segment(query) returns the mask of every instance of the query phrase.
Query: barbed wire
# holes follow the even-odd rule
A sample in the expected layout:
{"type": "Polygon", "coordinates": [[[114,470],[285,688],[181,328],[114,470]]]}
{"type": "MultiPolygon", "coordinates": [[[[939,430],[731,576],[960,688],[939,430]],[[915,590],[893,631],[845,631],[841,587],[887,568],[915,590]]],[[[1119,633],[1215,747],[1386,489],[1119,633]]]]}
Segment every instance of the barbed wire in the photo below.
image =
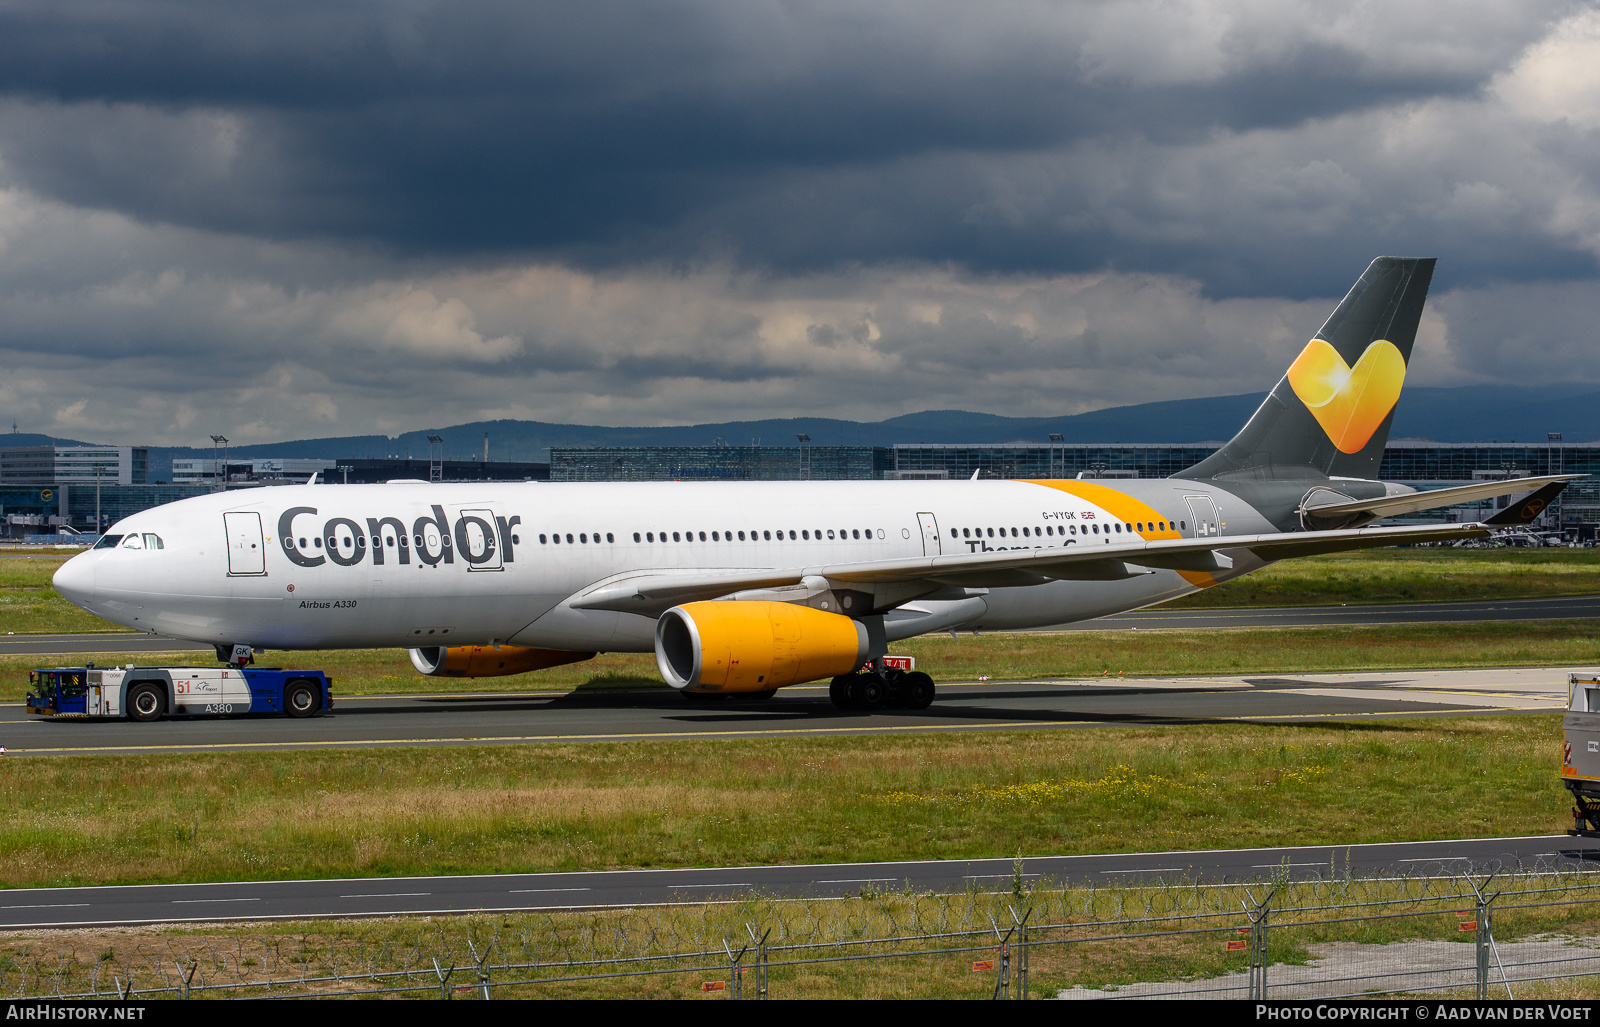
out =
{"type": "Polygon", "coordinates": [[[1600,901],[1600,871],[1582,863],[1548,859],[1521,866],[1444,861],[1401,874],[1364,877],[1340,868],[1336,857],[1325,874],[1290,876],[1287,865],[1251,881],[1216,884],[1181,877],[1112,885],[1023,878],[1019,867],[1008,891],[941,894],[865,890],[850,899],[814,899],[748,895],[737,901],[610,910],[509,913],[243,926],[207,925],[16,932],[0,941],[0,998],[342,994],[410,991],[423,994],[534,983],[636,975],[689,974],[727,966],[738,948],[763,935],[762,958],[774,962],[869,956],[972,951],[1028,910],[1034,939],[1042,943],[1236,930],[1263,889],[1271,888],[1275,926],[1446,913],[1472,900],[1483,879],[1493,877],[1501,901],[1521,908],[1573,906],[1600,901]]]}

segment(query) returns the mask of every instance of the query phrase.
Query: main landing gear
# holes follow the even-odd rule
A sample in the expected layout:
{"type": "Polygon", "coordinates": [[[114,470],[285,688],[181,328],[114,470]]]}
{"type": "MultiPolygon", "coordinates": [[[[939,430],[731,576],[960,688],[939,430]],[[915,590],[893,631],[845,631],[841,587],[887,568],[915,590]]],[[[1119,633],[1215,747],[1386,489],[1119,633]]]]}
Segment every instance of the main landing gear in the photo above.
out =
{"type": "Polygon", "coordinates": [[[832,679],[829,691],[830,699],[835,707],[842,710],[859,710],[898,709],[919,710],[931,705],[935,694],[935,685],[931,677],[919,671],[907,672],[895,669],[884,671],[843,675],[832,679]]]}

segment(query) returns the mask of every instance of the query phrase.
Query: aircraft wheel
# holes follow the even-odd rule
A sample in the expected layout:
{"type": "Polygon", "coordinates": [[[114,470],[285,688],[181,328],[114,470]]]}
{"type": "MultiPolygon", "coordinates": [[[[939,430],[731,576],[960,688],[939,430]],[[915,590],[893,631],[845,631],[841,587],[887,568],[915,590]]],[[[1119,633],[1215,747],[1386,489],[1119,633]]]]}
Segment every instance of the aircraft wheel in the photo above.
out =
{"type": "Polygon", "coordinates": [[[157,720],[164,714],[166,705],[164,694],[158,686],[147,682],[133,686],[128,695],[129,714],[135,721],[148,722],[157,720]]]}
{"type": "Polygon", "coordinates": [[[927,708],[932,702],[935,695],[935,684],[930,675],[917,671],[907,674],[901,684],[904,708],[916,710],[927,708]]]}
{"type": "Polygon", "coordinates": [[[865,710],[877,710],[884,706],[886,695],[884,683],[878,678],[872,675],[861,674],[855,675],[849,687],[849,697],[854,708],[865,710]]]}
{"type": "Polygon", "coordinates": [[[854,675],[841,675],[832,679],[829,688],[829,696],[832,703],[839,710],[849,710],[855,708],[851,705],[850,686],[854,675]]]}
{"type": "Polygon", "coordinates": [[[316,690],[309,682],[291,682],[285,691],[283,710],[288,717],[301,718],[314,714],[321,706],[316,690]]]}
{"type": "Polygon", "coordinates": [[[772,699],[776,694],[776,689],[747,693],[742,697],[749,700],[762,701],[772,699]]]}
{"type": "Polygon", "coordinates": [[[889,669],[883,673],[882,678],[885,688],[885,694],[884,707],[892,709],[907,708],[908,696],[906,689],[906,681],[907,673],[897,669],[889,669]]]}

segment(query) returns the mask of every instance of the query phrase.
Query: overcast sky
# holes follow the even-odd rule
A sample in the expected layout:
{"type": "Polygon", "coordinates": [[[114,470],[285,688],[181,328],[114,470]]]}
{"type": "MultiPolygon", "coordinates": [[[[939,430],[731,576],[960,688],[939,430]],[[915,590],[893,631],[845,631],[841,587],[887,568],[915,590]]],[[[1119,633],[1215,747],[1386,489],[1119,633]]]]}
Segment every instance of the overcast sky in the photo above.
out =
{"type": "Polygon", "coordinates": [[[120,443],[200,444],[217,431],[238,442],[409,430],[502,416],[625,426],[808,414],[869,420],[937,407],[1033,415],[1267,389],[1375,254],[1440,258],[1410,383],[1600,381],[1600,10],[1571,2],[894,2],[290,2],[0,1],[0,412],[25,430],[120,443]]]}

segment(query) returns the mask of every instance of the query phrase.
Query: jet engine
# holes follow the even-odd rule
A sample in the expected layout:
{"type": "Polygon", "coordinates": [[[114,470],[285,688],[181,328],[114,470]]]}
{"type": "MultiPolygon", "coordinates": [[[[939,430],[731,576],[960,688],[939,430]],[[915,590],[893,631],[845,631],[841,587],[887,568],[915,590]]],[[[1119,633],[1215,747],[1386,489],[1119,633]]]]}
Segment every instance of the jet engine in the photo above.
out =
{"type": "Polygon", "coordinates": [[[729,693],[770,691],[781,686],[851,673],[859,669],[868,656],[868,636],[865,627],[848,617],[790,603],[733,600],[690,603],[670,609],[659,618],[655,634],[658,667],[667,683],[680,690],[729,693]]]}
{"type": "Polygon", "coordinates": [[[509,646],[475,646],[464,646],[415,648],[410,650],[411,663],[420,673],[430,676],[477,678],[518,674],[592,659],[596,653],[509,646]]]}

